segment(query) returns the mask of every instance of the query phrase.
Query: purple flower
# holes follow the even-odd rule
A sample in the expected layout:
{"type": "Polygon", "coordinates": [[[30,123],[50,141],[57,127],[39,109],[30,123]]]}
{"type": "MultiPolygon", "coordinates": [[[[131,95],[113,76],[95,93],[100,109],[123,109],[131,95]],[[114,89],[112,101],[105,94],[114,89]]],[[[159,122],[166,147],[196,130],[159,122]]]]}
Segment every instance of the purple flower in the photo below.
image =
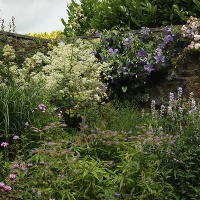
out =
{"type": "Polygon", "coordinates": [[[8,146],[10,144],[6,142],[2,142],[1,145],[1,147],[5,147],[4,148],[8,146]]]}
{"type": "Polygon", "coordinates": [[[117,54],[118,50],[118,49],[109,48],[108,50],[110,54],[115,55],[117,54]]]}
{"type": "Polygon", "coordinates": [[[163,105],[161,105],[160,114],[161,117],[163,117],[165,112],[165,106],[163,105]]]}
{"type": "Polygon", "coordinates": [[[172,28],[171,27],[167,27],[163,29],[163,32],[168,35],[169,34],[172,32],[172,28]]]}
{"type": "Polygon", "coordinates": [[[0,182],[0,189],[4,188],[5,184],[2,182],[0,182]]]}
{"type": "Polygon", "coordinates": [[[173,36],[172,35],[168,35],[162,40],[166,43],[173,42],[174,40],[173,36]]]}
{"type": "Polygon", "coordinates": [[[174,114],[171,106],[168,106],[168,113],[173,119],[174,114]]]}
{"type": "Polygon", "coordinates": [[[24,126],[25,125],[27,127],[30,125],[29,122],[25,122],[24,126]]]}
{"type": "Polygon", "coordinates": [[[147,55],[146,51],[144,51],[143,49],[139,51],[136,53],[137,56],[142,57],[146,57],[147,55]]]}
{"type": "Polygon", "coordinates": [[[5,192],[8,192],[12,190],[13,189],[9,186],[4,186],[3,189],[5,192]]]}
{"type": "Polygon", "coordinates": [[[117,197],[121,197],[121,194],[117,193],[115,193],[114,196],[117,197]]]}
{"type": "Polygon", "coordinates": [[[97,30],[95,33],[96,38],[97,37],[102,37],[100,36],[104,35],[97,30]]]}
{"type": "Polygon", "coordinates": [[[189,111],[189,115],[190,114],[196,111],[197,109],[196,105],[196,101],[193,99],[192,98],[191,106],[191,110],[189,111]]]}
{"type": "Polygon", "coordinates": [[[144,65],[144,70],[150,72],[154,71],[156,69],[154,69],[152,64],[148,64],[144,65]]]}
{"type": "Polygon", "coordinates": [[[43,112],[46,112],[47,108],[44,104],[39,104],[37,108],[39,110],[43,112]]]}
{"type": "Polygon", "coordinates": [[[162,55],[162,49],[161,48],[157,48],[156,50],[156,54],[160,56],[162,55]]]}
{"type": "Polygon", "coordinates": [[[161,63],[165,62],[165,56],[160,55],[156,55],[155,57],[154,55],[154,59],[155,59],[157,64],[163,62],[161,63]]]}
{"type": "Polygon", "coordinates": [[[21,170],[25,171],[29,168],[24,167],[22,167],[21,170]]]}
{"type": "Polygon", "coordinates": [[[141,27],[140,34],[144,35],[148,35],[151,31],[148,27],[141,27]]]}
{"type": "Polygon", "coordinates": [[[130,37],[125,38],[123,45],[126,46],[130,46],[132,42],[131,39],[133,39],[129,36],[130,37]]]}
{"type": "Polygon", "coordinates": [[[15,181],[16,179],[16,174],[11,174],[10,173],[9,178],[11,181],[15,181]]]}
{"type": "Polygon", "coordinates": [[[174,93],[171,93],[170,91],[169,96],[169,104],[172,104],[174,102],[175,98],[174,97],[174,93]]]}
{"type": "Polygon", "coordinates": [[[180,86],[178,89],[178,98],[179,100],[182,96],[182,88],[180,86]]]}
{"type": "Polygon", "coordinates": [[[194,26],[191,26],[192,31],[193,30],[196,30],[198,28],[194,26]]]}
{"type": "Polygon", "coordinates": [[[19,138],[19,136],[15,135],[14,137],[13,135],[13,140],[18,140],[19,138]]]}
{"type": "Polygon", "coordinates": [[[28,163],[27,166],[28,167],[30,168],[34,166],[33,165],[32,163],[28,163]]]}

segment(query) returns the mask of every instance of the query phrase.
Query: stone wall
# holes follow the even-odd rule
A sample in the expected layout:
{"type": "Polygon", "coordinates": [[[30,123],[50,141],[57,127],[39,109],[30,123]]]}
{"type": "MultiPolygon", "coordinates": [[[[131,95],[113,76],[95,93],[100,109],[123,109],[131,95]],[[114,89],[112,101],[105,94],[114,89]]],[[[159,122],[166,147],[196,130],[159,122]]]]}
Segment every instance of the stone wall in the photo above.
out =
{"type": "MultiPolygon", "coordinates": [[[[147,86],[150,92],[150,99],[157,99],[157,101],[161,101],[167,98],[169,92],[177,91],[177,87],[183,87],[184,94],[188,94],[192,91],[194,91],[196,97],[200,100],[200,51],[199,53],[195,53],[187,54],[184,60],[180,60],[181,62],[177,68],[173,72],[167,76],[163,74],[163,77],[157,77],[157,81],[151,85],[147,86]]],[[[0,60],[1,58],[1,47],[5,45],[5,44],[9,44],[13,46],[16,51],[17,57],[17,63],[21,64],[25,58],[34,55],[38,51],[45,53],[49,50],[49,44],[51,40],[22,35],[20,34],[5,32],[0,31],[0,60]]],[[[79,36],[79,38],[84,39],[95,39],[100,37],[98,36],[79,36]]],[[[162,30],[158,28],[150,30],[154,32],[158,32],[162,30]]],[[[132,31],[137,34],[139,31],[132,31]]]]}
{"type": "Polygon", "coordinates": [[[48,51],[48,44],[52,41],[50,40],[39,38],[13,33],[0,31],[0,60],[2,54],[1,54],[3,46],[7,44],[12,45],[16,52],[16,57],[17,57],[16,61],[19,65],[20,64],[24,61],[26,57],[30,57],[36,53],[38,51],[45,53],[48,51]]]}
{"type": "Polygon", "coordinates": [[[157,83],[153,85],[152,84],[151,93],[151,98],[156,97],[158,101],[168,97],[169,92],[177,92],[177,87],[182,87],[183,89],[183,95],[188,97],[190,92],[194,92],[195,96],[198,101],[200,101],[200,52],[192,52],[187,54],[182,59],[179,64],[174,70],[170,76],[170,74],[166,77],[161,77],[157,83]]]}

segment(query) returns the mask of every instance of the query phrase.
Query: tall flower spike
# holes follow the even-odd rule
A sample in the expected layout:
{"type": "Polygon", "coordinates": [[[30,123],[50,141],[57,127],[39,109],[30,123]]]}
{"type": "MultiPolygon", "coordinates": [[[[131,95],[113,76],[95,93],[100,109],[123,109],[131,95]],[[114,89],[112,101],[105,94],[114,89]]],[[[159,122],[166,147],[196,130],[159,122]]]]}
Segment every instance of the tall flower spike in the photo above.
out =
{"type": "Polygon", "coordinates": [[[180,86],[178,89],[178,99],[180,100],[182,97],[182,88],[180,86]]]}
{"type": "Polygon", "coordinates": [[[169,103],[170,105],[173,104],[174,100],[175,100],[174,97],[174,93],[171,93],[170,91],[169,96],[169,103]]]}
{"type": "Polygon", "coordinates": [[[157,101],[153,100],[151,102],[151,112],[153,117],[155,117],[156,113],[156,109],[155,104],[156,106],[156,102],[157,101]]]}

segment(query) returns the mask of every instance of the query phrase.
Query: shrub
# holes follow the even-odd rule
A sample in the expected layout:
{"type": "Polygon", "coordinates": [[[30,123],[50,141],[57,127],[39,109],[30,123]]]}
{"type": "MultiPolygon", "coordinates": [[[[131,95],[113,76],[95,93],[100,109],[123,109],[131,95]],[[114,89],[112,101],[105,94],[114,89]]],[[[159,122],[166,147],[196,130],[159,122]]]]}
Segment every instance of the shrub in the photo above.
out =
{"type": "MultiPolygon", "coordinates": [[[[107,98],[106,89],[107,91],[107,85],[101,81],[101,76],[109,70],[107,63],[103,64],[98,62],[93,53],[93,44],[79,40],[72,44],[65,45],[63,42],[54,47],[47,57],[39,52],[31,58],[27,58],[22,67],[14,65],[10,62],[8,77],[11,77],[13,82],[23,89],[30,88],[38,88],[42,96],[47,98],[63,112],[63,115],[69,117],[78,116],[83,116],[86,110],[93,105],[100,103],[107,98]]],[[[2,84],[5,84],[6,80],[2,79],[2,84]]]]}
{"type": "Polygon", "coordinates": [[[128,98],[131,99],[135,98],[137,102],[142,101],[148,101],[149,97],[148,92],[149,85],[154,84],[163,78],[168,76],[168,74],[172,68],[172,62],[189,43],[190,43],[191,39],[187,38],[183,38],[180,32],[173,29],[169,27],[164,28],[163,32],[153,35],[149,29],[144,27],[141,30],[139,35],[135,35],[131,33],[125,34],[117,32],[109,32],[101,37],[101,41],[99,45],[96,49],[96,56],[100,62],[111,62],[111,71],[109,75],[110,78],[108,82],[112,98],[114,96],[120,99],[124,99],[128,98]]]}
{"type": "Polygon", "coordinates": [[[145,0],[113,0],[95,1],[89,0],[81,0],[80,3],[73,1],[69,4],[67,9],[69,18],[66,23],[63,18],[62,21],[65,27],[65,35],[68,36],[71,34],[79,35],[82,34],[86,34],[90,29],[102,31],[106,30],[110,30],[118,28],[134,29],[139,28],[142,26],[154,27],[158,27],[164,25],[170,25],[172,24],[177,25],[184,24],[189,16],[195,16],[199,17],[199,12],[200,6],[197,0],[192,1],[188,1],[180,0],[175,1],[169,0],[170,1],[158,0],[153,1],[145,0]]]}

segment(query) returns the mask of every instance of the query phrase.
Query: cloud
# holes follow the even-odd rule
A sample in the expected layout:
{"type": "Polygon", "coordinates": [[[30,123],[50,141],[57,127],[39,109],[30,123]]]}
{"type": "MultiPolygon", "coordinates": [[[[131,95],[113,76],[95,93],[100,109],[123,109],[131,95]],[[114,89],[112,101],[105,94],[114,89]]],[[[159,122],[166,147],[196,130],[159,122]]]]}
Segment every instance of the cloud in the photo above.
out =
{"type": "Polygon", "coordinates": [[[19,33],[23,33],[46,32],[50,32],[54,30],[63,30],[63,26],[61,20],[61,18],[67,19],[67,3],[71,1],[69,0],[0,0],[0,17],[5,19],[7,23],[11,21],[11,17],[14,16],[16,20],[15,19],[16,25],[16,32],[19,33]]]}

